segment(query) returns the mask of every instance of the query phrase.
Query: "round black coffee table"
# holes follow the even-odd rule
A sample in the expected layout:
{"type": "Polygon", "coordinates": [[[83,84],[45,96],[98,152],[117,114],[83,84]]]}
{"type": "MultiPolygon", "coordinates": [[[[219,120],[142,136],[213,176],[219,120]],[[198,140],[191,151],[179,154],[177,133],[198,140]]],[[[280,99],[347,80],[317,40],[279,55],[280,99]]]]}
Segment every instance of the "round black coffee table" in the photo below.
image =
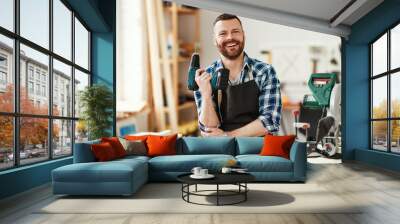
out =
{"type": "Polygon", "coordinates": [[[246,184],[255,180],[255,178],[253,175],[246,173],[231,173],[225,174],[219,173],[213,174],[215,177],[211,179],[194,179],[190,177],[191,173],[186,174],[178,175],[177,180],[182,183],[182,199],[187,202],[190,203],[202,205],[217,205],[217,206],[238,204],[247,201],[247,193],[249,190],[246,184]],[[190,200],[190,196],[216,197],[216,204],[206,204],[194,202],[190,200]],[[234,196],[241,196],[239,200],[229,203],[220,203],[221,197],[231,197],[234,196]],[[198,190],[196,185],[216,185],[216,190],[198,190]],[[220,185],[234,185],[238,186],[237,190],[228,190],[220,189],[220,185]],[[190,186],[194,186],[192,185],[196,186],[194,191],[190,191],[190,186]],[[204,193],[215,192],[215,194],[206,194],[204,193]]]}

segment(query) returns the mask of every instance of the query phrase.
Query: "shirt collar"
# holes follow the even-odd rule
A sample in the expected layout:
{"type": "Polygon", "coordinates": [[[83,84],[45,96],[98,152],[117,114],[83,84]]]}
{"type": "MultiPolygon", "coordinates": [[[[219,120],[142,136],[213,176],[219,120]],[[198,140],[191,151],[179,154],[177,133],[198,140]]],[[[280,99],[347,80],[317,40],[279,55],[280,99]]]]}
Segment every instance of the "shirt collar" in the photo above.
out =
{"type": "MultiPolygon", "coordinates": [[[[244,53],[244,64],[242,70],[247,69],[247,71],[248,71],[252,63],[251,59],[246,53],[245,51],[244,53]]],[[[216,68],[216,72],[217,71],[222,68],[224,67],[222,61],[222,59],[218,59],[216,65],[215,70],[216,68]]]]}

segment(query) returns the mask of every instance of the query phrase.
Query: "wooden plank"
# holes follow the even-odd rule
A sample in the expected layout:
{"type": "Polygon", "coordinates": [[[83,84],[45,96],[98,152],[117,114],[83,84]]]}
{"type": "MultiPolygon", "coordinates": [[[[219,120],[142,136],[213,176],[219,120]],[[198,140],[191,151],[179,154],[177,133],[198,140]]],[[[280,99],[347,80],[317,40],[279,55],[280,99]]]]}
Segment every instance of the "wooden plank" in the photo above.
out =
{"type": "Polygon", "coordinates": [[[160,54],[160,49],[158,37],[157,23],[157,19],[156,6],[154,0],[148,0],[145,2],[146,6],[146,15],[148,31],[148,38],[150,49],[151,74],[154,106],[154,110],[156,123],[156,131],[165,130],[166,127],[165,114],[163,111],[164,102],[162,88],[162,72],[160,67],[161,65],[159,56],[160,54]]]}
{"type": "Polygon", "coordinates": [[[179,45],[179,41],[178,34],[179,30],[178,11],[178,6],[175,2],[172,5],[172,15],[171,13],[172,25],[173,43],[172,54],[172,58],[173,64],[172,62],[172,67],[174,82],[174,84],[175,96],[177,100],[179,96],[179,45]]]}
{"type": "Polygon", "coordinates": [[[164,76],[164,83],[167,102],[168,112],[169,110],[168,118],[169,116],[170,127],[172,132],[178,132],[177,106],[177,98],[174,93],[176,88],[173,84],[173,80],[170,68],[168,62],[167,43],[167,38],[165,30],[164,12],[161,0],[153,0],[155,1],[157,20],[157,24],[159,39],[159,44],[161,51],[161,57],[163,62],[162,65],[162,69],[164,76]]]}

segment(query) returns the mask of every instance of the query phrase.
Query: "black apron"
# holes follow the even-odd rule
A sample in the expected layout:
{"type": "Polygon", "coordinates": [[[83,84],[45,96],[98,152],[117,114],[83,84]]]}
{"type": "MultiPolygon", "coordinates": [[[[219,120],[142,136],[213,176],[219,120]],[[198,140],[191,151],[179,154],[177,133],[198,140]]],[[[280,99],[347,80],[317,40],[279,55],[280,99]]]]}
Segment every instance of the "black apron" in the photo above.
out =
{"type": "Polygon", "coordinates": [[[225,91],[220,90],[222,95],[218,101],[218,93],[216,92],[212,95],[214,95],[213,99],[217,106],[217,112],[219,115],[221,127],[220,128],[225,131],[231,131],[242,127],[253,121],[259,117],[259,88],[254,79],[252,70],[249,70],[250,80],[233,86],[229,85],[225,91]]]}

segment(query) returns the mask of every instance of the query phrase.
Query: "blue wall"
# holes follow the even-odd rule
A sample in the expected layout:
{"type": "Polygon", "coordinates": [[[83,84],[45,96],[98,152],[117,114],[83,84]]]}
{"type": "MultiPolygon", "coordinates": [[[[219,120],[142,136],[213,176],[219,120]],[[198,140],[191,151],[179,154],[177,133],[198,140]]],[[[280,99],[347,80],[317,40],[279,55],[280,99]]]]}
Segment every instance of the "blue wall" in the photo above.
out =
{"type": "Polygon", "coordinates": [[[104,21],[108,24],[109,29],[108,32],[96,31],[92,32],[91,42],[92,46],[91,54],[92,58],[91,70],[93,75],[92,79],[92,83],[99,83],[104,84],[109,87],[113,94],[114,98],[113,117],[112,116],[113,123],[112,127],[110,127],[109,131],[114,137],[116,134],[116,92],[115,88],[116,72],[115,66],[116,60],[116,14],[115,16],[116,9],[116,5],[115,1],[101,0],[97,3],[98,9],[104,17],[104,21]]]}
{"type": "Polygon", "coordinates": [[[114,62],[115,57],[113,57],[114,53],[114,33],[93,33],[91,38],[92,42],[92,72],[93,76],[92,79],[92,83],[100,83],[108,86],[113,93],[114,97],[114,107],[112,120],[113,120],[113,126],[109,130],[110,134],[115,135],[114,130],[116,117],[115,107],[116,98],[115,97],[116,93],[114,85],[115,81],[114,62]]]}
{"type": "Polygon", "coordinates": [[[393,155],[388,159],[387,153],[373,151],[369,149],[370,134],[369,113],[370,98],[369,97],[369,43],[371,42],[393,25],[400,21],[400,0],[386,0],[352,26],[351,34],[348,40],[343,40],[343,50],[342,59],[344,63],[343,75],[344,85],[343,93],[344,97],[343,104],[343,160],[356,160],[389,169],[395,170],[399,170],[400,163],[399,156],[393,155]]]}
{"type": "MultiPolygon", "coordinates": [[[[86,1],[78,0],[66,0],[79,15],[90,29],[92,33],[91,44],[92,42],[91,59],[91,70],[93,74],[92,79],[92,83],[104,83],[112,89],[115,96],[115,37],[115,0],[90,0],[86,1]]],[[[56,168],[62,166],[72,163],[72,157],[62,159],[21,167],[14,169],[0,172],[0,199],[16,194],[47,183],[51,180],[51,171],[56,168]]],[[[115,114],[112,119],[115,126],[115,114]]],[[[110,127],[110,131],[114,131],[113,127],[110,127]]]]}
{"type": "Polygon", "coordinates": [[[72,157],[57,160],[49,161],[43,163],[26,166],[10,170],[4,171],[0,173],[0,180],[1,186],[0,195],[0,199],[22,192],[38,186],[42,185],[51,181],[51,171],[56,168],[62,166],[72,163],[72,157]]]}

